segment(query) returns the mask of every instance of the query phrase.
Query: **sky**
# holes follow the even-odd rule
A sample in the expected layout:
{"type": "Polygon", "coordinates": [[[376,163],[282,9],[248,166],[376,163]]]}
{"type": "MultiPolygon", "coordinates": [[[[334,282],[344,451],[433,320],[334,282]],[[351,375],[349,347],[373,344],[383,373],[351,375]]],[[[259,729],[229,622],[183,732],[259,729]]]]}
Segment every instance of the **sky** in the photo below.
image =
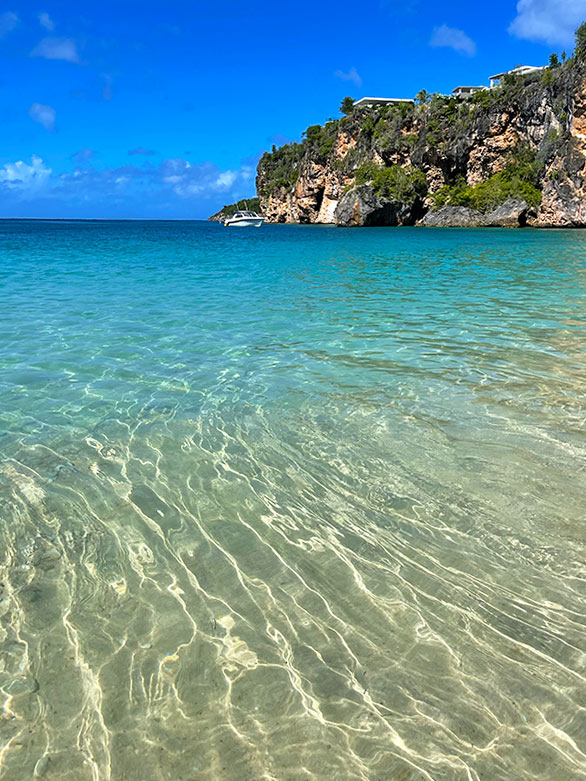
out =
{"type": "Polygon", "coordinates": [[[203,219],[233,200],[255,195],[255,168],[261,154],[272,146],[299,139],[305,127],[336,117],[343,96],[413,97],[419,90],[448,93],[457,85],[487,84],[489,75],[522,64],[545,65],[551,52],[573,51],[573,30],[586,18],[586,0],[493,0],[490,4],[456,0],[344,0],[281,2],[135,2],[131,0],[16,2],[3,6],[0,0],[0,217],[203,219]]]}

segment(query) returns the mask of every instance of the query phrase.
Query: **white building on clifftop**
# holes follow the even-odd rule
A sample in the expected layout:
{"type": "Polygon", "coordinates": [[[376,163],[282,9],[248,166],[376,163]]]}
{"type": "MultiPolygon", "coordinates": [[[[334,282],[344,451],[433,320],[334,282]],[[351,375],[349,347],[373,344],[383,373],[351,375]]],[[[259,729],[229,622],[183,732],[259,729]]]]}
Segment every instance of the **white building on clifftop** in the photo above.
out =
{"type": "Polygon", "coordinates": [[[461,98],[465,99],[470,97],[478,92],[483,91],[489,88],[485,86],[458,86],[452,91],[453,97],[461,98]]]}
{"type": "Polygon", "coordinates": [[[372,97],[364,97],[354,102],[354,107],[357,108],[380,105],[384,106],[387,105],[395,105],[407,103],[414,104],[414,99],[398,98],[372,97]]]}
{"type": "Polygon", "coordinates": [[[505,72],[499,73],[489,77],[491,88],[496,86],[496,82],[500,82],[505,76],[522,76],[539,72],[545,70],[547,66],[530,66],[522,65],[505,72]]]}

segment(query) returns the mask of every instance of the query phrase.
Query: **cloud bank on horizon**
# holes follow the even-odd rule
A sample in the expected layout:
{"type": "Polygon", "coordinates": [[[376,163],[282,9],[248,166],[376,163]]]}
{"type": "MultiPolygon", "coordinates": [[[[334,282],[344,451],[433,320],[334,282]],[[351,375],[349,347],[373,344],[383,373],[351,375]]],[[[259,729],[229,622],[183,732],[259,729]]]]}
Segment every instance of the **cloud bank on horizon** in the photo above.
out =
{"type": "Polygon", "coordinates": [[[53,203],[55,209],[46,216],[58,216],[62,204],[76,202],[79,206],[74,216],[131,218],[142,216],[156,217],[156,214],[144,214],[145,203],[155,204],[168,216],[193,218],[192,203],[197,197],[209,203],[219,196],[226,203],[248,196],[255,173],[255,168],[246,164],[235,170],[221,170],[212,163],[197,164],[181,158],[164,160],[157,165],[136,166],[127,164],[114,168],[95,168],[86,164],[93,159],[95,152],[91,149],[79,149],[72,157],[76,165],[72,171],[56,173],[38,155],[32,155],[29,162],[22,160],[5,164],[0,170],[0,208],[10,206],[15,212],[6,216],[34,216],[39,204],[45,208],[53,203]]]}

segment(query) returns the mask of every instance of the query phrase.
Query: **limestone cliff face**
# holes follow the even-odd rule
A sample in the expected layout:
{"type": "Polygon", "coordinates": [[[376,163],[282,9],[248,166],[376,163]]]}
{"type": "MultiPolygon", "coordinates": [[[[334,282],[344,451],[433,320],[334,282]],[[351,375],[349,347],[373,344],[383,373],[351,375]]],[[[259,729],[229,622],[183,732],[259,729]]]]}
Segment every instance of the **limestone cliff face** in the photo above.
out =
{"type": "Polygon", "coordinates": [[[318,223],[334,223],[334,213],[338,202],[343,193],[345,186],[353,183],[352,176],[342,176],[326,164],[315,161],[310,158],[303,162],[299,177],[291,188],[280,186],[261,199],[261,209],[269,222],[318,223]]]}
{"type": "Polygon", "coordinates": [[[347,117],[308,129],[305,141],[265,153],[258,166],[257,185],[262,211],[270,222],[364,224],[413,224],[413,214],[421,216],[438,205],[438,193],[459,183],[471,187],[486,182],[498,172],[511,171],[511,158],[520,148],[534,157],[535,179],[532,184],[542,196],[532,223],[541,226],[586,226],[586,66],[572,59],[563,66],[526,77],[520,77],[499,88],[481,93],[469,102],[436,95],[425,105],[374,108],[357,111],[347,117]],[[425,195],[387,184],[380,171],[386,169],[424,172],[425,195]],[[377,212],[375,218],[369,217],[368,204],[377,212]],[[364,185],[373,187],[371,195],[364,191],[364,185]],[[372,180],[368,180],[369,165],[372,170],[372,180]]]}

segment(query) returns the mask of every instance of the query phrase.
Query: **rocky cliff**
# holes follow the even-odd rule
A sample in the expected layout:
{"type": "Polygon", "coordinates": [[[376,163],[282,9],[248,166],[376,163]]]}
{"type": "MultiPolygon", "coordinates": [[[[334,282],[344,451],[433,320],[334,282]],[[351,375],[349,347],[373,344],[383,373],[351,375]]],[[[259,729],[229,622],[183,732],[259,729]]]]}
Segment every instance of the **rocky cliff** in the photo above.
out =
{"type": "Polygon", "coordinates": [[[508,77],[502,85],[464,100],[438,95],[422,97],[418,104],[355,110],[347,116],[308,128],[301,143],[289,144],[265,154],[258,165],[257,184],[261,210],[270,222],[331,223],[348,226],[418,224],[448,224],[456,206],[473,211],[475,224],[532,224],[540,226],[586,226],[586,64],[575,56],[563,64],[528,76],[508,77]],[[443,207],[444,218],[435,221],[431,213],[443,207]],[[498,209],[512,198],[515,202],[511,208],[498,209]]]}

